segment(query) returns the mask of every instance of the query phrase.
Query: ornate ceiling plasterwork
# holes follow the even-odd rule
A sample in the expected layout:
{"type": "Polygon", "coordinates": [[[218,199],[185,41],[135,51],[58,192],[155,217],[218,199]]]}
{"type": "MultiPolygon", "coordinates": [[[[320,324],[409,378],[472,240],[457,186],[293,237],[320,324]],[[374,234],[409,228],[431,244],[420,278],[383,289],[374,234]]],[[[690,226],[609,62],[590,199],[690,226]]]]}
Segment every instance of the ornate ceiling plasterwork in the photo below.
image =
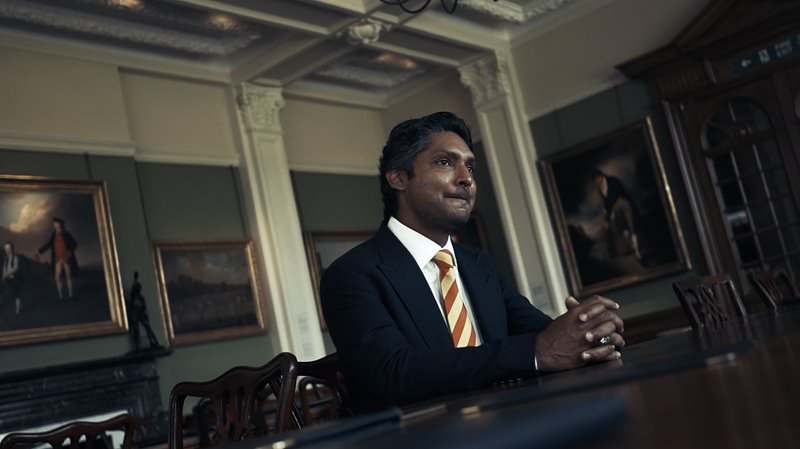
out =
{"type": "Polygon", "coordinates": [[[257,26],[243,21],[236,20],[229,16],[227,21],[221,21],[209,20],[213,17],[219,17],[219,14],[184,8],[168,3],[158,3],[153,1],[133,0],[70,0],[70,2],[94,6],[94,10],[103,9],[115,10],[140,19],[152,19],[170,23],[184,25],[194,30],[215,31],[219,34],[230,35],[243,35],[250,34],[252,38],[257,38],[260,31],[257,26]]]}
{"type": "Polygon", "coordinates": [[[226,56],[249,45],[252,41],[260,37],[256,34],[220,39],[172,30],[167,28],[148,25],[72,10],[63,9],[41,4],[34,5],[18,0],[2,0],[0,4],[0,18],[16,20],[30,24],[79,33],[93,37],[112,38],[131,43],[150,45],[209,56],[226,56]]]}
{"type": "MultiPolygon", "coordinates": [[[[324,99],[347,97],[342,100],[356,103],[385,104],[436,81],[442,74],[491,52],[527,30],[537,29],[558,12],[578,10],[578,5],[601,0],[460,0],[456,16],[435,12],[415,15],[389,13],[374,0],[236,0],[0,0],[0,35],[27,47],[32,42],[45,50],[111,62],[120,66],[219,82],[252,82],[258,85],[305,89],[324,99]]],[[[474,98],[493,97],[493,84],[475,80],[470,87],[482,91],[474,98]]],[[[493,71],[488,67],[481,67],[485,74],[493,71]]]]}
{"type": "Polygon", "coordinates": [[[524,5],[508,2],[497,2],[485,0],[463,0],[459,4],[465,7],[491,16],[498,19],[520,24],[561,8],[573,0],[534,0],[524,5]]]}
{"type": "Polygon", "coordinates": [[[372,87],[391,89],[420,74],[423,71],[413,70],[391,73],[384,73],[358,67],[341,65],[334,65],[313,72],[316,75],[325,78],[356,83],[372,87]]]}
{"type": "Polygon", "coordinates": [[[371,18],[365,18],[358,22],[349,26],[346,30],[346,32],[340,33],[340,36],[344,34],[348,43],[352,45],[364,45],[374,43],[378,41],[382,32],[386,32],[391,30],[391,25],[379,20],[371,18]]]}

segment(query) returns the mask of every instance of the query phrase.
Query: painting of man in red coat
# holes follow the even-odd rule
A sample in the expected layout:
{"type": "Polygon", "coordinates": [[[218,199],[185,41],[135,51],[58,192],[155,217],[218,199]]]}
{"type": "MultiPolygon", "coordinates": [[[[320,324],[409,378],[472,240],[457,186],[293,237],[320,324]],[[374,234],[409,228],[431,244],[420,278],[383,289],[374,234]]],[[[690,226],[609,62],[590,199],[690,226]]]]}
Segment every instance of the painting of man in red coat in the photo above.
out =
{"type": "Polygon", "coordinates": [[[49,249],[51,253],[51,265],[54,270],[54,277],[58,293],[58,297],[60,300],[64,298],[64,293],[62,277],[66,280],[68,298],[73,299],[73,276],[78,275],[78,264],[75,255],[75,251],[77,247],[77,243],[73,236],[66,229],[64,221],[60,218],[54,217],[52,221],[53,225],[53,231],[48,240],[43,246],[39,248],[38,253],[40,254],[49,249]]]}

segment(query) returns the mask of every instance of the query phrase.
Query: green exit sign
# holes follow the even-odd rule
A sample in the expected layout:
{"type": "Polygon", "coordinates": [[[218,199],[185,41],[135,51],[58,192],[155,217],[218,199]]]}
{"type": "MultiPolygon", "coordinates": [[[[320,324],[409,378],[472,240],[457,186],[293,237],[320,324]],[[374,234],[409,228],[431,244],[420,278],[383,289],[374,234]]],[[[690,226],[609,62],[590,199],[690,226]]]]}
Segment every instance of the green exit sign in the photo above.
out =
{"type": "Polygon", "coordinates": [[[764,65],[794,53],[800,53],[800,34],[798,34],[762,48],[752,53],[736,59],[731,62],[731,66],[733,74],[740,74],[744,72],[764,65]]]}

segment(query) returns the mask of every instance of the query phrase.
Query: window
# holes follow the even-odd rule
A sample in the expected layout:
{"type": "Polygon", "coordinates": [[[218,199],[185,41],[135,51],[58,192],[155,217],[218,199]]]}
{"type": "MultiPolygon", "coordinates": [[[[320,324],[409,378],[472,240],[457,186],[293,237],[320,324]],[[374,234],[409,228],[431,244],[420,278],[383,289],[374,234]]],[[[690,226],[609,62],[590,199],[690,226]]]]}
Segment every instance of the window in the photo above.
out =
{"type": "Polygon", "coordinates": [[[704,154],[709,170],[737,267],[743,271],[757,270],[782,266],[791,271],[795,279],[800,279],[800,224],[796,207],[792,197],[788,177],[779,147],[776,133],[769,116],[757,103],[747,99],[731,99],[711,114],[704,124],[701,139],[704,154]]]}

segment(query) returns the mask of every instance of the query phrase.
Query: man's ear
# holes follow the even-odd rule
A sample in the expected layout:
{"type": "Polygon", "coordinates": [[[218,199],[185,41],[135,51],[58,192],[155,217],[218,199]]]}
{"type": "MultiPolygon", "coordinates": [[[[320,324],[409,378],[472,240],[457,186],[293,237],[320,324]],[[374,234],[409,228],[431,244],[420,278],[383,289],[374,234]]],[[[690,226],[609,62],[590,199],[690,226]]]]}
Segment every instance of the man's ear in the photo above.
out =
{"type": "Polygon", "coordinates": [[[391,188],[395,190],[401,191],[405,191],[408,178],[407,173],[403,170],[388,170],[385,176],[391,188]]]}

